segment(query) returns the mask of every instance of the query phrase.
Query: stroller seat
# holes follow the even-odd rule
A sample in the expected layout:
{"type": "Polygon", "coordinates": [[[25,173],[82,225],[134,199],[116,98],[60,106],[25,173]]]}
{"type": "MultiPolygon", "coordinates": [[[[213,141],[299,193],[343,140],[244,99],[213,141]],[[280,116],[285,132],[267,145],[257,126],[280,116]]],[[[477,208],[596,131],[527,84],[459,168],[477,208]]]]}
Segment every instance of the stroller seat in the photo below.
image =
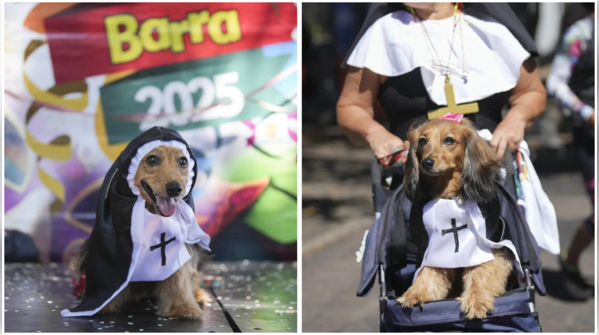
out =
{"type": "MultiPolygon", "coordinates": [[[[411,286],[417,263],[418,247],[410,240],[410,211],[412,204],[403,193],[403,185],[399,184],[396,189],[390,190],[382,185],[384,178],[378,162],[374,160],[371,167],[373,194],[376,220],[366,236],[362,268],[361,280],[357,295],[364,296],[369,295],[378,274],[379,282],[380,332],[440,332],[444,331],[477,332],[540,332],[541,328],[534,300],[536,290],[544,296],[546,290],[542,281],[540,254],[536,242],[526,224],[513,224],[505,221],[523,221],[523,214],[515,199],[514,166],[506,163],[506,176],[502,183],[498,183],[498,194],[505,198],[500,215],[501,221],[512,230],[512,239],[519,252],[519,256],[522,261],[523,275],[518,275],[515,270],[509,281],[508,291],[495,299],[495,307],[483,320],[467,320],[461,312],[459,302],[453,298],[424,303],[422,307],[404,308],[395,300],[411,286]]],[[[394,179],[401,177],[395,174],[394,179]]]]}

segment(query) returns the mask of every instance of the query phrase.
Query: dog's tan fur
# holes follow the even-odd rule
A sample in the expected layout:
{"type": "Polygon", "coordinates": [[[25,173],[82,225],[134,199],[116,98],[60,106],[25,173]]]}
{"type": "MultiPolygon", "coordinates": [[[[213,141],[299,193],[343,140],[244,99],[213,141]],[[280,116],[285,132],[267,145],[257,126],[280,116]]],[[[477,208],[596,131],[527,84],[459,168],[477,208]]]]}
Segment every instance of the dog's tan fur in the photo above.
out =
{"type": "MultiPolygon", "coordinates": [[[[210,299],[207,293],[200,288],[201,274],[198,268],[202,256],[197,246],[186,245],[187,249],[193,257],[171,276],[162,282],[136,282],[130,283],[99,312],[102,313],[118,313],[127,303],[141,299],[156,298],[158,307],[157,314],[162,316],[195,319],[203,318],[205,308],[210,299]]],[[[146,203],[146,209],[155,214],[156,210],[150,197],[141,185],[142,180],[146,182],[157,195],[168,197],[165,187],[167,183],[175,181],[182,185],[181,197],[186,193],[185,187],[188,176],[188,168],[183,168],[178,165],[178,159],[184,156],[180,149],[171,147],[161,146],[156,148],[146,155],[138,168],[134,181],[146,203]],[[148,157],[155,155],[159,158],[160,164],[153,166],[146,163],[148,157]]],[[[82,265],[85,258],[84,251],[70,261],[70,268],[76,279],[80,278],[82,265]]]]}
{"type": "MultiPolygon", "coordinates": [[[[412,183],[411,197],[417,199],[424,193],[432,198],[437,197],[447,199],[469,196],[469,190],[465,190],[464,183],[474,178],[470,176],[464,176],[465,173],[494,176],[499,168],[500,160],[485,141],[480,138],[470,122],[465,119],[460,123],[441,120],[433,120],[414,126],[409,130],[408,137],[410,148],[409,164],[406,164],[406,178],[403,184],[412,183]],[[428,170],[420,168],[420,162],[428,157],[434,160],[434,166],[428,170]],[[424,142],[418,142],[424,137],[424,142]],[[453,141],[447,140],[449,136],[453,141]]],[[[493,249],[494,260],[473,267],[465,268],[460,276],[459,269],[451,269],[423,267],[413,284],[397,301],[404,307],[410,307],[430,301],[445,299],[456,286],[463,284],[461,295],[457,298],[460,302],[461,310],[467,319],[484,318],[488,311],[493,310],[495,297],[505,293],[508,277],[512,270],[513,258],[510,252],[503,249],[493,249]]],[[[483,192],[470,191],[476,196],[487,194],[483,192]]],[[[480,201],[485,199],[475,199],[480,201]]]]}
{"type": "Polygon", "coordinates": [[[179,158],[185,157],[181,150],[177,148],[165,146],[159,146],[146,155],[140,164],[134,179],[134,185],[140,189],[140,193],[142,197],[146,202],[146,207],[151,213],[156,214],[156,210],[152,204],[152,200],[145,190],[141,185],[141,181],[145,181],[152,189],[155,193],[163,197],[168,197],[165,186],[168,182],[178,182],[183,188],[180,194],[185,194],[186,190],[186,183],[188,176],[188,168],[179,167],[178,162],[179,158]],[[156,166],[152,166],[146,163],[148,157],[153,155],[157,156],[160,163],[156,166]]]}

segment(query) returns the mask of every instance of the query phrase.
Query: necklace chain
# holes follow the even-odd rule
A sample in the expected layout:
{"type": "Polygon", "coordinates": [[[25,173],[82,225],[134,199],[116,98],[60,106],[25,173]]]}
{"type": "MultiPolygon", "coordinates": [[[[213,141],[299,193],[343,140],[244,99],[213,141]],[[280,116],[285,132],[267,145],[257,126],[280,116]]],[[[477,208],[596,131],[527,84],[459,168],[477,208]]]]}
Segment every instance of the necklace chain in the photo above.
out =
{"type": "MultiPolygon", "coordinates": [[[[459,11],[459,18],[458,15],[458,10],[456,5],[453,16],[454,20],[452,36],[448,58],[446,66],[441,65],[440,73],[448,78],[452,72],[456,74],[460,75],[457,71],[451,69],[450,62],[454,45],[455,37],[455,31],[459,23],[460,36],[461,40],[462,58],[462,74],[460,74],[466,83],[467,79],[467,72],[465,66],[465,58],[463,32],[463,12],[459,11]],[[456,24],[456,17],[458,17],[458,20],[456,24]]],[[[440,58],[432,41],[424,23],[416,14],[412,8],[412,15],[419,20],[424,33],[427,39],[427,46],[431,55],[433,55],[433,51],[436,58],[440,60],[440,58]]]]}

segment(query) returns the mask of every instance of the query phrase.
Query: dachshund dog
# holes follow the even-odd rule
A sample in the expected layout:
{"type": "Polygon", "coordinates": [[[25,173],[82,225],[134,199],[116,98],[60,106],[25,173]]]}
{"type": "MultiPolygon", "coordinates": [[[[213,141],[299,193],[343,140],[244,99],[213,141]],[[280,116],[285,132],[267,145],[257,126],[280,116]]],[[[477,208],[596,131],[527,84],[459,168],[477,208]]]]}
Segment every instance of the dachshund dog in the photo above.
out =
{"type": "MultiPolygon", "coordinates": [[[[210,299],[207,293],[200,288],[201,274],[199,270],[200,263],[206,256],[196,245],[185,244],[188,251],[192,258],[187,262],[172,275],[161,282],[131,282],[99,312],[102,313],[117,313],[128,303],[142,299],[157,299],[158,314],[162,316],[199,319],[203,317],[206,304],[210,299]]],[[[180,149],[167,146],[159,146],[147,154],[143,159],[138,168],[134,179],[134,183],[146,203],[146,209],[152,213],[167,217],[174,214],[177,199],[181,198],[186,192],[185,188],[188,177],[187,159],[180,149]]],[[[82,247],[81,252],[70,261],[70,269],[77,279],[81,277],[87,252],[87,241],[82,247]]]]}
{"type": "MultiPolygon", "coordinates": [[[[437,119],[414,123],[408,131],[409,151],[408,159],[405,165],[404,189],[409,200],[416,202],[424,198],[459,199],[469,199],[479,203],[487,203],[495,197],[494,182],[499,177],[501,161],[486,142],[480,138],[470,120],[464,119],[460,122],[437,119]]],[[[512,270],[512,254],[504,248],[493,250],[494,260],[475,266],[462,269],[423,267],[409,289],[397,300],[404,307],[411,307],[429,301],[444,299],[452,292],[459,291],[460,280],[463,286],[461,295],[456,299],[460,301],[461,310],[467,319],[484,318],[488,311],[493,310],[495,297],[504,293],[509,276],[512,270]]]]}

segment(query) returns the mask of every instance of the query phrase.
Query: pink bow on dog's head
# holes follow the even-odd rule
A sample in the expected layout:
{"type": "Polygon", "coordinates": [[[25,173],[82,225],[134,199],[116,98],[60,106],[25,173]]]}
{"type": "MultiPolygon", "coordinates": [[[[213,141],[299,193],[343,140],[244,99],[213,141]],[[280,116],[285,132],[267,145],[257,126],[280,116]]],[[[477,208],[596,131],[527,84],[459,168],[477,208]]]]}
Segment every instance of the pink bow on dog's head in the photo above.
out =
{"type": "Polygon", "coordinates": [[[452,121],[456,122],[461,123],[462,119],[463,119],[464,115],[460,113],[454,114],[453,114],[450,112],[445,115],[441,117],[438,118],[442,120],[452,121]]]}

